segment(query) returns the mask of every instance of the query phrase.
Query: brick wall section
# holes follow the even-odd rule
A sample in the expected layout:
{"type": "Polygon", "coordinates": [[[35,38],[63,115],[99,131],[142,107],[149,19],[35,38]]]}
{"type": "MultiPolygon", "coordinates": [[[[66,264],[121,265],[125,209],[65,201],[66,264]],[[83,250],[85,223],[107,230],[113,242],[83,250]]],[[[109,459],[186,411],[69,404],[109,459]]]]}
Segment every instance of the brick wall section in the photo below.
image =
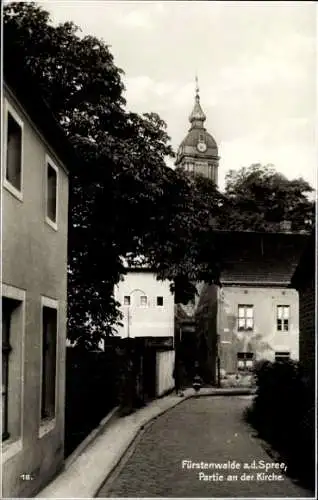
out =
{"type": "Polygon", "coordinates": [[[299,345],[300,361],[306,374],[310,376],[314,377],[315,363],[315,298],[314,287],[310,285],[299,290],[299,299],[300,331],[301,332],[300,336],[299,345]]]}
{"type": "Polygon", "coordinates": [[[291,286],[298,290],[299,296],[299,316],[300,338],[299,344],[300,356],[300,362],[304,370],[306,376],[315,381],[315,366],[316,344],[315,321],[316,310],[315,297],[315,269],[318,263],[315,245],[315,232],[313,229],[308,244],[300,259],[297,267],[291,281],[291,286]]]}

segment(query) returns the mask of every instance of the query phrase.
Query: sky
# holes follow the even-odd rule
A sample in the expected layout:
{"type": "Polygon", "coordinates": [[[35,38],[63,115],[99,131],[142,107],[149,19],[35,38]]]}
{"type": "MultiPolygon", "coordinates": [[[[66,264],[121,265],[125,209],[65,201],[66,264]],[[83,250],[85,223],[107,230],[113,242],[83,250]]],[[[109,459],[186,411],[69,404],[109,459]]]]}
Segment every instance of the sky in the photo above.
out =
{"type": "Polygon", "coordinates": [[[230,2],[205,1],[125,2],[91,1],[46,1],[41,3],[50,13],[54,23],[72,20],[82,29],[83,34],[91,34],[103,39],[109,45],[116,65],[124,70],[125,95],[128,109],[137,113],[156,111],[166,123],[173,147],[176,151],[189,129],[188,117],[193,107],[196,72],[199,80],[201,104],[207,117],[206,127],[218,143],[220,158],[219,183],[222,190],[227,171],[254,163],[271,164],[290,179],[302,176],[316,187],[317,151],[316,141],[317,55],[317,8],[314,2],[230,2]]]}

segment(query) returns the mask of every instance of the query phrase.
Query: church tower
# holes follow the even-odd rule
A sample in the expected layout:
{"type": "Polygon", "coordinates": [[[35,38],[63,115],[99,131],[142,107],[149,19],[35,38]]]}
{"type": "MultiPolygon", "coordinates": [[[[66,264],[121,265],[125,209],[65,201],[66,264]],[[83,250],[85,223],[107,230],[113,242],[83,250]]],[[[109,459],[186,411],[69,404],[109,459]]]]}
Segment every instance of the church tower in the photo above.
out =
{"type": "Polygon", "coordinates": [[[208,133],[204,127],[204,122],[206,121],[206,117],[201,107],[200,100],[198,82],[197,77],[196,80],[195,103],[189,119],[191,125],[188,134],[179,147],[175,164],[177,168],[180,168],[192,174],[200,174],[212,180],[217,186],[218,180],[218,170],[219,160],[217,144],[212,136],[208,133]]]}

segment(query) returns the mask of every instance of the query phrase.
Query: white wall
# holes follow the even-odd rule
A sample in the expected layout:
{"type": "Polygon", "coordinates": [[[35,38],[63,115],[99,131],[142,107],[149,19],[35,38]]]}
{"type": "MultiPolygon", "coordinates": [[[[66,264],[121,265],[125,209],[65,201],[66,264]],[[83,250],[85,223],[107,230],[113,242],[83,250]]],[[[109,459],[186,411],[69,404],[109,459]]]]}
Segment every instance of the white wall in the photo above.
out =
{"type": "Polygon", "coordinates": [[[174,296],[170,291],[170,283],[168,280],[164,281],[157,281],[156,276],[153,272],[144,270],[145,271],[129,271],[122,282],[116,285],[114,290],[115,298],[121,304],[120,308],[124,316],[122,321],[123,326],[117,328],[118,334],[122,337],[140,337],[174,337],[174,296]],[[147,306],[140,306],[140,296],[147,296],[147,306]],[[131,306],[125,306],[124,304],[124,296],[131,296],[131,306]],[[163,306],[157,306],[157,297],[163,297],[163,306]]]}
{"type": "Polygon", "coordinates": [[[175,382],[173,377],[173,373],[175,357],[175,351],[171,350],[169,351],[161,351],[157,352],[156,357],[156,368],[157,372],[156,376],[157,386],[157,396],[161,396],[166,392],[174,388],[175,382]]]}

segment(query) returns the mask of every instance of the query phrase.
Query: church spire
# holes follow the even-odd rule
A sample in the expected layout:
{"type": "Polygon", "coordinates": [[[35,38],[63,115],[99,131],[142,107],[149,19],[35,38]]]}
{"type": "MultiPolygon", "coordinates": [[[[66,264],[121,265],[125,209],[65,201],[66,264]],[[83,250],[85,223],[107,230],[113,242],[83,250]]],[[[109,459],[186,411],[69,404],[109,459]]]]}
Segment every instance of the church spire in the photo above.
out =
{"type": "Polygon", "coordinates": [[[194,107],[191,114],[189,118],[189,120],[192,126],[191,128],[203,128],[203,124],[206,119],[206,116],[203,111],[200,104],[199,87],[197,74],[195,77],[195,102],[194,107]]]}

